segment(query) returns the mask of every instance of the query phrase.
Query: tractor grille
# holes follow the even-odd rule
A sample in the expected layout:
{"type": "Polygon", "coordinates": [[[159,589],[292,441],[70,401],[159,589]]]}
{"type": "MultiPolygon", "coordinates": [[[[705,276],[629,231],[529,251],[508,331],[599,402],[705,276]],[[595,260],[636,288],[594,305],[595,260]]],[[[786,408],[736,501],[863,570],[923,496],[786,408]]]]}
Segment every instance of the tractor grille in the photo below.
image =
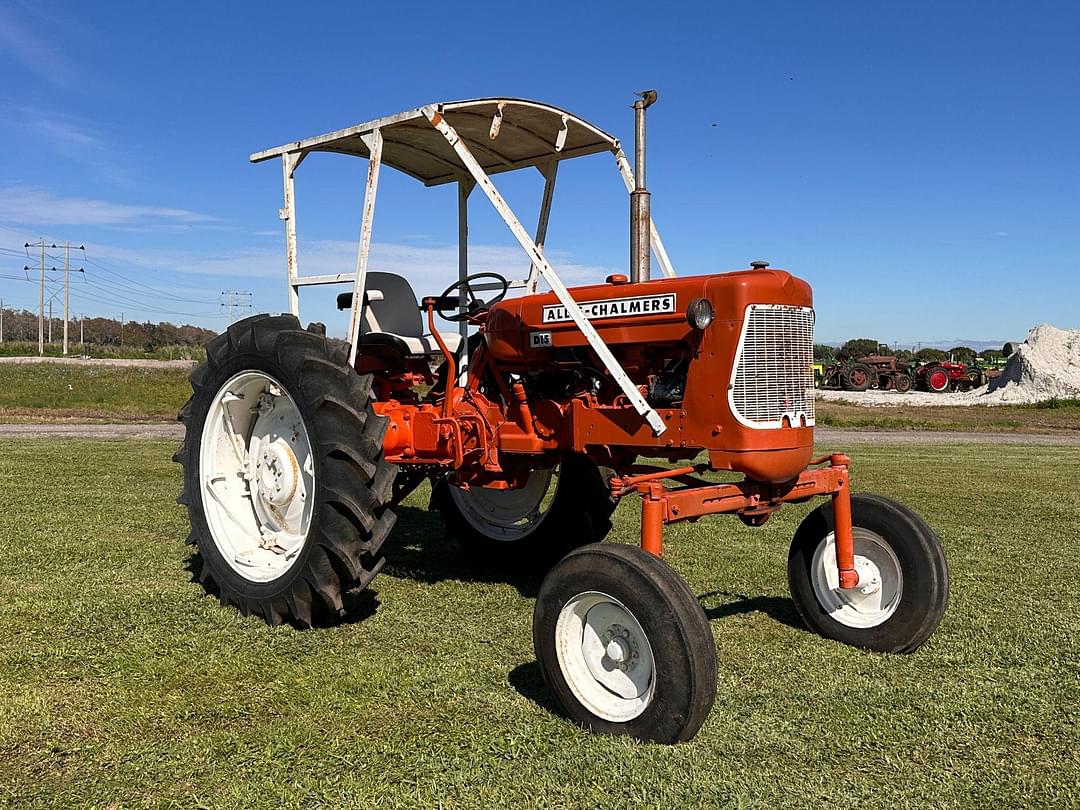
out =
{"type": "Polygon", "coordinates": [[[814,425],[813,337],[814,311],[807,307],[757,304],[747,307],[735,361],[735,368],[729,387],[729,402],[738,421],[752,428],[767,429],[782,427],[785,415],[792,426],[799,426],[803,417],[807,426],[814,425]]]}

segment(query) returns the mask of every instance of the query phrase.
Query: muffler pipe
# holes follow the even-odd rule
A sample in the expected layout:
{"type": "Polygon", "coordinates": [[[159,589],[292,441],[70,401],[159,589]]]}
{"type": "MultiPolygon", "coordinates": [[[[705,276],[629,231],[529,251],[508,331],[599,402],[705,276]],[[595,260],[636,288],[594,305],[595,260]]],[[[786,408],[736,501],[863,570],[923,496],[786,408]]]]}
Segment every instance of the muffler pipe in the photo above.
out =
{"type": "Polygon", "coordinates": [[[635,186],[630,195],[630,228],[631,238],[630,253],[631,257],[630,278],[632,282],[648,281],[650,277],[651,245],[651,224],[650,195],[646,187],[646,135],[645,110],[657,100],[657,93],[653,89],[635,93],[640,97],[634,103],[636,132],[635,145],[635,186]]]}

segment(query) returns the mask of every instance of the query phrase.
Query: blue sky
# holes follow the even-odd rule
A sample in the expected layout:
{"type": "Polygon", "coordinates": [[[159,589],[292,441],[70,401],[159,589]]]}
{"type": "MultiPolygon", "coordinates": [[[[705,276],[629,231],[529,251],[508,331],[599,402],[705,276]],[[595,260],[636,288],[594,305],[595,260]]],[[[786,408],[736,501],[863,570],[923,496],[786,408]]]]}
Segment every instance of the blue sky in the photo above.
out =
{"type": "MultiPolygon", "coordinates": [[[[891,342],[1020,338],[1037,322],[1080,328],[1080,10],[1070,3],[583,3],[564,10],[532,4],[333,4],[316,7],[281,3],[73,3],[0,1],[0,296],[8,306],[36,308],[36,285],[21,280],[27,256],[9,252],[40,236],[87,245],[86,282],[72,282],[76,312],[222,325],[221,290],[251,290],[257,312],[285,308],[280,172],[276,164],[249,165],[249,152],[434,101],[495,95],[535,98],[565,107],[632,143],[632,90],[655,87],[661,98],[650,112],[649,184],[656,218],[679,273],[720,272],[763,258],[813,283],[821,341],[867,335],[891,342]]],[[[627,262],[627,197],[607,158],[571,161],[561,169],[547,252],[575,280],[623,271],[627,262]]],[[[454,276],[455,194],[385,172],[377,210],[373,269],[407,270],[419,293],[437,292],[454,276]]],[[[301,272],[351,270],[365,163],[316,154],[297,172],[301,272]]],[[[479,194],[471,207],[475,266],[517,276],[528,262],[479,194]]],[[[539,175],[497,179],[527,222],[535,217],[539,175]]],[[[342,328],[325,295],[302,293],[302,315],[342,328]]]]}

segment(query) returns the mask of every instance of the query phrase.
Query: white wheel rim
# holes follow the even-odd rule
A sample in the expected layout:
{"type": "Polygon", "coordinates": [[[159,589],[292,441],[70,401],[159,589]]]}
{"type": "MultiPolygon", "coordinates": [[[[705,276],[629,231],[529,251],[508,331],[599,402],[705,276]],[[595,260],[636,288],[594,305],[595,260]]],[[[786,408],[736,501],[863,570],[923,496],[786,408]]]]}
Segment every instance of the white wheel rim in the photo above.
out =
{"type": "Polygon", "coordinates": [[[864,629],[875,627],[887,621],[898,608],[903,592],[903,573],[899,560],[890,546],[880,535],[861,527],[854,527],[853,534],[855,557],[855,568],[859,575],[859,585],[853,589],[840,589],[836,558],[835,533],[830,532],[815,551],[811,565],[811,584],[818,602],[830,617],[848,627],[864,629]]]}
{"type": "Polygon", "coordinates": [[[489,539],[504,542],[517,541],[536,529],[546,516],[558,484],[557,479],[553,487],[554,471],[542,468],[531,473],[526,484],[518,489],[499,490],[476,486],[464,489],[450,484],[450,494],[458,510],[472,527],[489,539]]]}
{"type": "Polygon", "coordinates": [[[558,662],[565,681],[579,703],[595,716],[611,722],[627,722],[641,715],[651,702],[655,688],[655,665],[651,645],[639,622],[623,603],[611,596],[591,590],[572,597],[562,609],[557,620],[555,644],[558,662]]]}
{"type": "Polygon", "coordinates": [[[216,393],[207,414],[200,444],[199,466],[203,511],[216,549],[228,565],[243,578],[253,582],[270,582],[282,576],[295,563],[306,542],[314,504],[315,480],[312,447],[304,421],[292,396],[277,380],[262,371],[248,370],[234,375],[216,393]]]}

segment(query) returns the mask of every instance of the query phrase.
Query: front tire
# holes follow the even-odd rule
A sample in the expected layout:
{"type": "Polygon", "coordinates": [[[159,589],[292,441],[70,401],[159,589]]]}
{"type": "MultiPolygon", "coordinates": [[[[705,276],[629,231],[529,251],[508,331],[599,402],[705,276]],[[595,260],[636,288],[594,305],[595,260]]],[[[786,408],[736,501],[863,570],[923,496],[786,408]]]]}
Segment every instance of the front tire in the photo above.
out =
{"type": "Polygon", "coordinates": [[[827,502],[809,514],[797,530],[789,552],[788,575],[791,595],[806,625],[817,634],[854,646],[881,652],[911,653],[923,644],[939,625],[948,601],[948,569],[940,541],[923,519],[901,504],[876,495],[853,495],[851,499],[856,566],[861,582],[855,589],[841,590],[838,585],[832,504],[827,502]]]}
{"type": "Polygon", "coordinates": [[[689,586],[664,562],[636,547],[612,544],[588,546],[570,553],[553,568],[543,582],[534,608],[533,629],[534,648],[546,683],[567,716],[591,731],[669,744],[692,739],[706,719],[715,698],[716,682],[715,645],[707,618],[689,586]]]}
{"type": "Polygon", "coordinates": [[[192,395],[178,416],[186,427],[186,436],[174,459],[183,465],[184,488],[177,502],[186,505],[192,529],[188,542],[198,548],[202,563],[200,579],[209,591],[215,586],[221,601],[275,625],[289,619],[309,627],[319,616],[342,617],[344,592],[366,586],[385,563],[380,550],[396,519],[388,504],[397,468],[382,460],[382,440],[387,422],[370,408],[371,376],[360,377],[348,364],[346,348],[331,345],[320,331],[302,329],[294,316],[258,316],[239,321],[207,345],[207,361],[191,373],[192,395]]]}

